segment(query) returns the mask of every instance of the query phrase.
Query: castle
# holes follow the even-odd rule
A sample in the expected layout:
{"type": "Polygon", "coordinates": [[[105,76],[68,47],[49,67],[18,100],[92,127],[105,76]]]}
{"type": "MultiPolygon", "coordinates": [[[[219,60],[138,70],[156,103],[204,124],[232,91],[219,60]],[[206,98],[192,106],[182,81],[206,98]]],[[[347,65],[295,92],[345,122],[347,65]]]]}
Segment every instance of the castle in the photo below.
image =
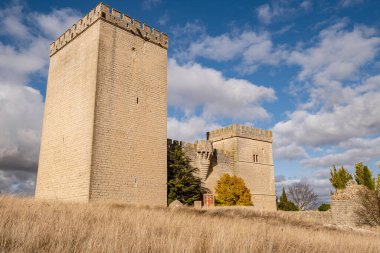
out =
{"type": "MultiPolygon", "coordinates": [[[[114,200],[137,204],[144,204],[165,206],[167,202],[167,148],[171,148],[174,141],[167,140],[167,60],[168,36],[101,3],[50,45],[50,60],[36,189],[35,198],[79,201],[114,200]]],[[[271,132],[238,125],[228,127],[208,133],[207,141],[201,141],[194,144],[182,143],[184,149],[200,172],[206,186],[213,190],[220,175],[226,172],[243,177],[251,191],[255,206],[275,210],[275,196],[271,132]]]]}
{"type": "Polygon", "coordinates": [[[192,166],[198,168],[200,177],[202,178],[205,187],[214,192],[218,179],[225,173],[242,177],[250,190],[255,208],[270,210],[276,210],[275,182],[274,177],[274,167],[272,153],[272,132],[267,130],[258,129],[248,126],[233,124],[233,125],[212,131],[207,133],[207,140],[196,141],[195,143],[188,143],[168,139],[168,149],[173,148],[175,143],[180,145],[192,162],[192,166]]]}

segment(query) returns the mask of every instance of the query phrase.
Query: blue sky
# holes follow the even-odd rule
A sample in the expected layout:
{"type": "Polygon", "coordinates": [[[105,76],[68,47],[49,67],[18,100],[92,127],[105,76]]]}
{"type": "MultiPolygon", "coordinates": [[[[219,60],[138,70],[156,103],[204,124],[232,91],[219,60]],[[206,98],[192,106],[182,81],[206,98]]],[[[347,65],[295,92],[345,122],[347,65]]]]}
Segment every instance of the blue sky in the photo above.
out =
{"type": "MultiPolygon", "coordinates": [[[[190,141],[205,137],[206,131],[233,123],[240,123],[273,130],[275,171],[278,189],[298,181],[308,181],[324,201],[328,200],[330,185],[328,179],[330,169],[333,164],[346,166],[351,172],[355,162],[362,161],[369,165],[375,174],[380,173],[377,165],[380,161],[380,33],[380,1],[362,0],[314,1],[309,0],[245,1],[223,1],[119,0],[104,2],[112,7],[168,34],[170,38],[168,56],[168,135],[172,138],[190,141]]],[[[38,160],[42,116],[49,59],[48,54],[50,43],[99,2],[93,1],[1,1],[0,8],[0,191],[21,194],[33,194],[38,160]]]]}

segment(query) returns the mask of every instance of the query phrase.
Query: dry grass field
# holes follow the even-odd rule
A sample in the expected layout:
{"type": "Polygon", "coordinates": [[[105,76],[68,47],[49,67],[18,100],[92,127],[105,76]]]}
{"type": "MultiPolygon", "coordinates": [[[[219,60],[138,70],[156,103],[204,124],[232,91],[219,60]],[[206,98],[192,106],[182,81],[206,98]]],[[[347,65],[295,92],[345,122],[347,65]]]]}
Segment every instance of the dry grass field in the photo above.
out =
{"type": "Polygon", "coordinates": [[[309,222],[285,213],[256,212],[248,208],[218,209],[207,211],[195,210],[188,208],[173,209],[127,206],[115,203],[96,203],[88,204],[49,202],[43,202],[25,198],[15,198],[3,196],[0,199],[0,252],[135,252],[271,252],[380,252],[380,234],[375,232],[348,231],[324,226],[315,222],[309,222]]]}

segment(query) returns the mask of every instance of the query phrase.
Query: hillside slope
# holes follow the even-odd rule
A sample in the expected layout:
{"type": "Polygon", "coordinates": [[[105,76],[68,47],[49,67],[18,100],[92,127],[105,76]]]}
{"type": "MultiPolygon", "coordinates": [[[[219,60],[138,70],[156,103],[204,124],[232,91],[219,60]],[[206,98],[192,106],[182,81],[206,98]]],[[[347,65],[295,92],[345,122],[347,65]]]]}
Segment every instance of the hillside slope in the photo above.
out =
{"type": "Polygon", "coordinates": [[[85,204],[36,201],[32,199],[0,196],[0,252],[145,252],[325,252],[380,252],[380,234],[338,230],[315,223],[308,222],[279,213],[256,212],[246,208],[222,209],[216,209],[209,211],[194,210],[189,208],[174,209],[127,206],[116,203],[99,203],[85,204]]]}

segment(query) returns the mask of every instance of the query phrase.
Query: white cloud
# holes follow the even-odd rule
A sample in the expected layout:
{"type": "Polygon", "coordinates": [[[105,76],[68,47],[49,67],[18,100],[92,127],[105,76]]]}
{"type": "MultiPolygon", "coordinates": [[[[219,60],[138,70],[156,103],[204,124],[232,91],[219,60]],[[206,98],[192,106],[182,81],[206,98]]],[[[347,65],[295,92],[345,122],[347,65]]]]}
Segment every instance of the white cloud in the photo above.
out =
{"type": "Polygon", "coordinates": [[[222,126],[218,123],[224,119],[240,122],[250,122],[269,118],[270,116],[266,109],[260,104],[263,102],[276,100],[275,91],[271,88],[256,85],[246,80],[229,78],[224,77],[221,72],[211,68],[207,68],[195,63],[190,63],[182,65],[173,59],[169,59],[168,66],[168,104],[173,110],[180,111],[184,116],[179,118],[169,117],[168,122],[168,135],[170,138],[188,141],[205,138],[205,132],[222,126]]]}
{"type": "Polygon", "coordinates": [[[0,118],[2,119],[0,122],[0,169],[9,169],[34,171],[37,165],[38,159],[41,126],[42,122],[43,101],[40,92],[32,88],[24,86],[6,85],[0,85],[0,118]]]}
{"type": "Polygon", "coordinates": [[[375,56],[379,49],[380,43],[380,38],[376,36],[374,30],[364,26],[355,26],[352,31],[347,31],[347,22],[341,22],[326,29],[321,31],[318,37],[319,41],[317,45],[313,47],[294,51],[290,54],[288,62],[291,64],[296,64],[301,66],[302,70],[298,76],[301,81],[310,78],[314,82],[318,84],[325,84],[334,81],[340,81],[355,78],[360,67],[374,59],[375,56]]]}
{"type": "Polygon", "coordinates": [[[28,82],[28,77],[32,74],[46,75],[49,57],[49,44],[81,17],[79,12],[69,8],[59,9],[55,9],[50,13],[46,14],[40,13],[29,13],[26,15],[22,6],[18,5],[14,5],[0,11],[0,16],[2,17],[3,27],[1,34],[7,35],[12,42],[11,45],[0,42],[0,82],[8,84],[24,85],[28,82]]]}
{"type": "Polygon", "coordinates": [[[179,119],[172,117],[168,117],[168,138],[183,141],[193,142],[197,139],[206,139],[206,132],[211,130],[216,129],[222,126],[216,123],[209,122],[205,119],[201,117],[194,116],[192,117],[179,120],[179,119]]]}
{"type": "Polygon", "coordinates": [[[257,8],[257,15],[259,20],[264,23],[267,24],[271,23],[271,22],[273,15],[271,8],[269,4],[265,4],[260,6],[257,8]]]}
{"type": "Polygon", "coordinates": [[[81,18],[81,13],[75,9],[69,8],[64,8],[60,9],[53,9],[52,12],[46,14],[38,13],[33,13],[30,17],[32,21],[35,21],[40,31],[50,38],[54,39],[59,37],[64,31],[68,29],[74,24],[81,18]]]}
{"type": "Polygon", "coordinates": [[[10,6],[0,11],[2,29],[0,35],[7,35],[7,40],[0,43],[0,165],[0,192],[24,194],[32,194],[34,190],[34,183],[38,160],[43,106],[43,97],[39,91],[29,86],[32,77],[44,78],[46,74],[49,58],[49,44],[58,34],[62,33],[79,18],[79,12],[67,8],[55,10],[48,14],[38,13],[27,13],[17,2],[13,2],[10,6]]]}
{"type": "Polygon", "coordinates": [[[194,63],[182,65],[178,64],[174,59],[170,59],[168,69],[168,104],[180,109],[187,115],[193,115],[195,111],[201,109],[202,116],[211,120],[217,118],[225,118],[243,121],[251,121],[269,118],[269,113],[260,104],[265,101],[272,101],[276,99],[274,89],[256,85],[244,79],[234,79],[224,77],[222,73],[214,69],[204,67],[194,63]]]}
{"type": "Polygon", "coordinates": [[[198,20],[196,20],[192,22],[188,22],[183,26],[175,26],[171,28],[172,31],[170,32],[175,35],[173,39],[177,38],[175,37],[180,37],[181,40],[183,37],[184,36],[189,35],[191,39],[192,38],[196,35],[204,36],[206,31],[206,28],[203,23],[202,23],[198,20]]]}
{"type": "Polygon", "coordinates": [[[316,45],[303,49],[298,49],[290,53],[289,63],[301,66],[301,70],[298,76],[299,81],[307,83],[308,100],[300,104],[296,110],[288,114],[288,119],[277,123],[273,129],[276,140],[274,148],[275,157],[283,159],[296,159],[303,158],[302,164],[311,167],[322,167],[334,164],[342,164],[353,163],[358,160],[367,160],[374,159],[379,153],[369,148],[349,148],[340,144],[355,138],[363,138],[380,134],[380,99],[380,76],[374,76],[362,81],[363,75],[359,75],[361,69],[375,59],[380,47],[380,39],[372,28],[361,26],[356,26],[351,30],[347,29],[347,23],[342,21],[320,32],[316,45]],[[315,157],[308,155],[304,148],[308,147],[315,151],[322,147],[341,147],[337,149],[330,149],[334,152],[315,157]]]}
{"type": "Polygon", "coordinates": [[[343,7],[349,7],[355,5],[360,4],[364,2],[364,0],[341,0],[339,4],[343,7]]]}
{"type": "Polygon", "coordinates": [[[32,195],[34,194],[35,186],[35,180],[36,176],[34,172],[20,171],[4,171],[0,170],[0,193],[14,194],[27,195],[32,195]]]}
{"type": "Polygon", "coordinates": [[[296,111],[290,114],[288,121],[283,121],[276,124],[274,130],[282,139],[284,135],[288,143],[295,142],[299,144],[315,147],[322,145],[331,145],[338,144],[343,141],[353,137],[360,137],[372,134],[380,133],[380,118],[377,116],[380,115],[380,107],[379,92],[375,93],[370,92],[365,94],[357,96],[351,98],[351,102],[346,105],[337,105],[330,111],[319,111],[315,113],[302,110],[296,111]]]}
{"type": "Polygon", "coordinates": [[[275,142],[273,143],[274,157],[275,159],[288,160],[294,160],[302,158],[308,157],[308,155],[306,151],[305,151],[303,147],[295,143],[287,143],[281,144],[281,139],[280,141],[281,136],[277,136],[277,133],[275,133],[274,138],[275,142]]]}
{"type": "Polygon", "coordinates": [[[367,162],[380,157],[380,137],[376,138],[353,138],[339,144],[340,147],[345,149],[343,152],[324,155],[324,156],[306,159],[301,161],[301,165],[302,164],[306,166],[315,168],[318,167],[323,167],[327,168],[333,165],[342,165],[347,167],[352,165],[359,161],[367,162]]]}
{"type": "Polygon", "coordinates": [[[170,18],[170,16],[168,12],[165,12],[165,14],[159,17],[158,22],[159,24],[163,26],[164,25],[165,25],[169,22],[170,18]]]}
{"type": "Polygon", "coordinates": [[[1,28],[0,31],[0,35],[9,35],[13,37],[22,38],[27,38],[30,36],[28,28],[24,24],[22,19],[23,15],[22,16],[23,7],[19,5],[16,5],[0,10],[0,24],[1,28]]]}
{"type": "Polygon", "coordinates": [[[315,171],[310,177],[306,178],[287,178],[282,175],[276,177],[276,195],[279,196],[282,194],[282,188],[284,187],[287,192],[288,187],[295,183],[303,182],[307,183],[311,186],[313,190],[318,196],[319,202],[330,202],[330,193],[333,189],[329,180],[329,169],[315,171]]]}
{"type": "Polygon", "coordinates": [[[259,34],[252,31],[244,31],[232,34],[226,33],[215,37],[207,35],[201,36],[199,40],[193,41],[184,50],[176,52],[175,57],[182,60],[192,60],[198,58],[204,58],[213,60],[219,62],[224,62],[238,59],[242,59],[242,63],[237,65],[236,69],[238,72],[251,73],[255,71],[259,65],[276,65],[285,59],[287,55],[287,51],[281,47],[274,47],[274,46],[268,33],[259,34]]]}
{"type": "Polygon", "coordinates": [[[155,7],[161,3],[163,1],[161,0],[143,0],[142,3],[142,8],[148,10],[146,9],[151,9],[155,7]]]}
{"type": "Polygon", "coordinates": [[[264,24],[268,24],[272,23],[276,19],[287,19],[292,18],[296,15],[302,12],[309,11],[312,7],[312,2],[309,0],[305,0],[303,1],[270,1],[270,3],[264,4],[256,8],[256,12],[258,20],[264,24]]]}
{"type": "MultiPolygon", "coordinates": [[[[331,110],[321,110],[313,113],[305,110],[299,110],[295,111],[289,115],[289,120],[278,122],[274,128],[275,134],[278,138],[279,145],[289,145],[293,143],[315,147],[327,145],[337,145],[341,142],[354,137],[363,137],[368,135],[380,133],[380,118],[377,116],[380,115],[380,101],[378,98],[380,95],[380,91],[357,94],[358,89],[352,91],[353,95],[347,103],[343,105],[335,104],[331,110]]],[[[341,99],[337,95],[336,100],[341,99]]],[[[380,86],[380,82],[377,84],[380,86]]]]}
{"type": "Polygon", "coordinates": [[[300,8],[307,11],[311,9],[313,4],[312,5],[312,1],[310,0],[306,0],[302,2],[301,1],[300,8]]]}
{"type": "Polygon", "coordinates": [[[48,51],[47,49],[50,41],[45,38],[37,38],[28,45],[24,47],[18,48],[0,43],[0,85],[2,83],[18,85],[22,85],[26,83],[30,74],[40,73],[44,73],[47,71],[48,59],[48,51]]]}

